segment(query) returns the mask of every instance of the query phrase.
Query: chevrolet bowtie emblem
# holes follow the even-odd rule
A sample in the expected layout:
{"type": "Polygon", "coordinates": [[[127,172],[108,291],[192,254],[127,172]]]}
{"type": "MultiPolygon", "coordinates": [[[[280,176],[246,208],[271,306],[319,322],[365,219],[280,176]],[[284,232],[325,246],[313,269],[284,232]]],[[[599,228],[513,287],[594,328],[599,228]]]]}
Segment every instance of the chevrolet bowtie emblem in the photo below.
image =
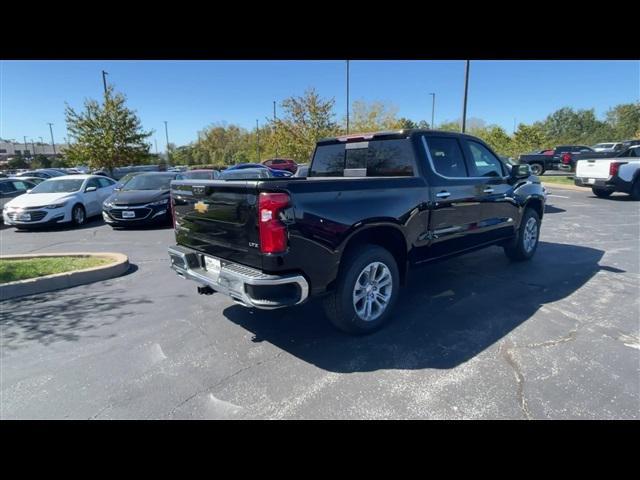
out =
{"type": "Polygon", "coordinates": [[[207,212],[209,207],[208,204],[205,203],[201,201],[198,201],[194,206],[195,210],[199,212],[199,213],[203,213],[207,212]]]}

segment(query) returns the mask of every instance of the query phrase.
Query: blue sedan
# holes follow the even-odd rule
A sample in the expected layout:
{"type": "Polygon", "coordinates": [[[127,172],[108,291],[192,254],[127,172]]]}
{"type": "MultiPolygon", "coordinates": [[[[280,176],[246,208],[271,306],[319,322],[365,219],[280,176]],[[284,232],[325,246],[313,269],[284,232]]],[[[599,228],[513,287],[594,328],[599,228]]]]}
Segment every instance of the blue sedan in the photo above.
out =
{"type": "Polygon", "coordinates": [[[244,163],[242,164],[234,165],[227,168],[225,171],[237,170],[242,169],[256,168],[265,169],[269,171],[273,177],[289,177],[293,175],[285,170],[280,170],[272,169],[262,164],[248,163],[244,163]]]}

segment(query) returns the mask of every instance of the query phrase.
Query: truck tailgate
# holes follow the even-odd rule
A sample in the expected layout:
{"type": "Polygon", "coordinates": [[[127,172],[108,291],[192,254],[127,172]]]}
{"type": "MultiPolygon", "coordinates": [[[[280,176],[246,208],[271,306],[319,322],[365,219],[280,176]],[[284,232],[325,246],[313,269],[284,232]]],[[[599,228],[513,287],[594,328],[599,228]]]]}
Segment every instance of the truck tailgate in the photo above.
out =
{"type": "Polygon", "coordinates": [[[176,224],[176,238],[178,243],[216,257],[256,268],[262,268],[262,258],[259,248],[259,237],[257,221],[257,187],[255,181],[187,180],[173,181],[171,193],[174,204],[174,212],[176,224]]]}
{"type": "Polygon", "coordinates": [[[576,176],[581,178],[604,179],[609,178],[609,172],[610,164],[616,159],[589,159],[587,160],[581,160],[577,162],[576,172],[576,176]]]}

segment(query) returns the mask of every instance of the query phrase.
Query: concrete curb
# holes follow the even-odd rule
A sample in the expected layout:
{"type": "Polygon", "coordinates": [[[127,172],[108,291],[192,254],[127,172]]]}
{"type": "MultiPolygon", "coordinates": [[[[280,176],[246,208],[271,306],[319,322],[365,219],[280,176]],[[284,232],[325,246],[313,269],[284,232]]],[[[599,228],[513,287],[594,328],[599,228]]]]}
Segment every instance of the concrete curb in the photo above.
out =
{"type": "Polygon", "coordinates": [[[573,185],[568,185],[553,183],[552,182],[546,183],[543,180],[542,183],[548,190],[552,189],[560,189],[578,191],[586,192],[590,192],[590,189],[586,187],[582,187],[573,185]]]}
{"type": "Polygon", "coordinates": [[[82,252],[66,253],[27,254],[21,255],[0,255],[0,260],[20,259],[50,257],[87,257],[92,256],[106,258],[112,260],[110,264],[85,269],[12,282],[0,285],[0,301],[18,297],[42,293],[100,281],[119,276],[130,270],[128,258],[125,254],[106,252],[82,252]]]}

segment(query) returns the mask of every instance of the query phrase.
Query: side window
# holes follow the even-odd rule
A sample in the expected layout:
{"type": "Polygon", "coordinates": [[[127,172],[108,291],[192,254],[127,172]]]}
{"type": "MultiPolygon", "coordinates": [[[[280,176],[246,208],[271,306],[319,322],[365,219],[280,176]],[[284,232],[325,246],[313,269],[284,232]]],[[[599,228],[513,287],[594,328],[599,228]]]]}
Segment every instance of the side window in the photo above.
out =
{"type": "Polygon", "coordinates": [[[369,143],[368,155],[366,164],[368,177],[397,176],[413,176],[413,171],[414,155],[411,142],[406,139],[395,139],[389,140],[373,141],[369,143]]]}
{"type": "Polygon", "coordinates": [[[33,188],[32,187],[25,183],[21,181],[14,181],[12,182],[16,190],[21,191],[25,191],[31,188],[33,188]]]}
{"type": "Polygon", "coordinates": [[[109,179],[105,178],[99,178],[98,181],[100,185],[100,188],[103,188],[108,187],[112,185],[112,183],[109,179]]]}
{"type": "Polygon", "coordinates": [[[96,189],[100,188],[100,184],[98,183],[98,179],[94,178],[93,178],[88,181],[86,186],[85,189],[89,187],[95,187],[96,189]]]}
{"type": "Polygon", "coordinates": [[[467,141],[472,155],[472,165],[475,170],[472,176],[481,177],[500,177],[504,175],[502,162],[489,151],[486,147],[479,143],[472,141],[467,141]]]}
{"type": "Polygon", "coordinates": [[[423,137],[423,141],[428,148],[435,172],[443,176],[454,178],[469,177],[461,148],[457,139],[452,137],[423,137]]]}
{"type": "Polygon", "coordinates": [[[0,193],[10,193],[15,191],[15,189],[12,182],[0,182],[0,193]]]}

